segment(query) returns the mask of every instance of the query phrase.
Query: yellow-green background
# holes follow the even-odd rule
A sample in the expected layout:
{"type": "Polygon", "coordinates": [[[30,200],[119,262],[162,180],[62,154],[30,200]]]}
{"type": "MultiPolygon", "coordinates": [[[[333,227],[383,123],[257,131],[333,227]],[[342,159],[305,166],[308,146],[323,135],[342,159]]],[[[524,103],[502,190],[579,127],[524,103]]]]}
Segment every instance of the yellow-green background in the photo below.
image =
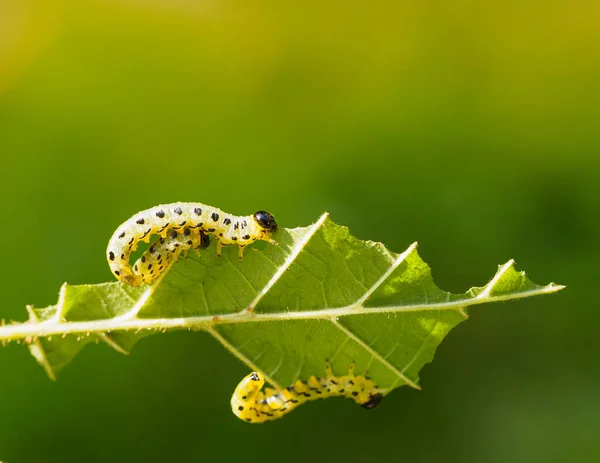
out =
{"type": "Polygon", "coordinates": [[[200,201],[240,215],[267,208],[284,227],[308,225],[325,210],[359,237],[381,241],[400,252],[416,239],[439,287],[456,292],[487,282],[499,264],[513,257],[536,283],[555,281],[569,287],[557,295],[472,309],[472,318],[452,332],[421,376],[422,391],[397,389],[372,413],[341,399],[313,403],[274,423],[252,426],[237,420],[229,411],[229,395],[247,369],[205,333],[173,333],[144,339],[127,358],[103,346],[87,347],[53,384],[22,345],[0,349],[0,460],[9,462],[252,461],[577,462],[600,460],[599,276],[600,138],[600,8],[597,1],[449,1],[307,2],[192,0],[0,1],[0,154],[2,318],[24,320],[26,303],[44,306],[55,303],[61,283],[94,283],[112,280],[104,255],[106,243],[116,226],[138,210],[171,201],[200,201]]]}

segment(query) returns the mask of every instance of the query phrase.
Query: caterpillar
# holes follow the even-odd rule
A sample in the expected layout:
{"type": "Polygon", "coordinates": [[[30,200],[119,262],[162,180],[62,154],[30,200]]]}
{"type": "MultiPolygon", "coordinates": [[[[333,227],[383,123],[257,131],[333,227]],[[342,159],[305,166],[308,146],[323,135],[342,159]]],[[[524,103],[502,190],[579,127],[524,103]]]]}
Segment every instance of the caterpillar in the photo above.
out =
{"type": "Polygon", "coordinates": [[[383,397],[382,390],[368,377],[354,375],[354,362],[350,366],[347,375],[337,378],[334,374],[328,361],[326,365],[327,377],[323,378],[312,376],[306,381],[297,380],[292,386],[280,391],[267,387],[264,392],[261,390],[265,382],[264,378],[259,372],[254,372],[245,377],[236,388],[231,399],[231,405],[233,413],[242,420],[252,423],[260,423],[277,419],[283,416],[305,402],[335,396],[348,397],[367,409],[373,409],[380,403],[383,397]]]}
{"type": "Polygon", "coordinates": [[[181,253],[187,254],[190,249],[206,248],[209,244],[211,235],[217,240],[216,249],[219,257],[224,245],[237,244],[239,248],[239,258],[242,259],[244,247],[258,239],[276,243],[269,237],[278,227],[272,215],[265,211],[259,211],[251,216],[235,216],[224,212],[219,209],[199,203],[184,203],[180,202],[155,207],[139,212],[119,226],[109,241],[107,249],[107,257],[110,268],[119,281],[131,286],[139,286],[143,283],[149,283],[163,273],[172,262],[176,261],[181,253]],[[129,262],[131,252],[135,251],[140,241],[148,243],[152,234],[157,234],[161,237],[153,242],[132,267],[129,262]]]}

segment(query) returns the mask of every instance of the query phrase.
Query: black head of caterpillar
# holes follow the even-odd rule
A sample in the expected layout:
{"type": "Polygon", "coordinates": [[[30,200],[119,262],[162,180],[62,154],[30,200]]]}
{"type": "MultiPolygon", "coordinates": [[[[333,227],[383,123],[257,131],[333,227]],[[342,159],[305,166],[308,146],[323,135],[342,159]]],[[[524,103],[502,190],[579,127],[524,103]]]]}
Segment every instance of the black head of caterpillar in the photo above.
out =
{"type": "Polygon", "coordinates": [[[253,216],[257,223],[268,232],[272,232],[276,231],[277,225],[275,221],[273,216],[269,213],[265,211],[258,211],[253,216]]]}
{"type": "Polygon", "coordinates": [[[260,423],[273,420],[281,417],[305,402],[334,396],[350,398],[367,409],[373,409],[380,403],[383,397],[383,391],[370,379],[364,376],[354,376],[354,362],[350,367],[347,375],[339,377],[334,376],[330,364],[326,363],[327,377],[323,378],[312,376],[306,381],[299,380],[291,386],[281,391],[267,387],[263,393],[264,378],[260,373],[254,372],[245,377],[238,385],[231,399],[232,412],[241,419],[251,423],[260,423]]]}
{"type": "Polygon", "coordinates": [[[264,240],[275,244],[270,235],[277,230],[277,225],[272,215],[265,211],[259,211],[250,216],[235,216],[224,212],[219,209],[199,203],[174,203],[160,206],[139,212],[125,222],[116,230],[108,244],[107,257],[112,273],[122,282],[132,286],[139,286],[144,282],[148,283],[162,274],[170,264],[176,261],[181,252],[207,247],[209,242],[209,235],[215,238],[217,255],[221,256],[222,246],[230,244],[238,244],[239,256],[242,260],[244,248],[256,240],[264,240]],[[160,239],[154,242],[135,265],[131,266],[129,260],[131,252],[135,251],[140,241],[149,242],[151,235],[160,234],[160,239]],[[170,253],[166,259],[166,252],[170,253]]]}

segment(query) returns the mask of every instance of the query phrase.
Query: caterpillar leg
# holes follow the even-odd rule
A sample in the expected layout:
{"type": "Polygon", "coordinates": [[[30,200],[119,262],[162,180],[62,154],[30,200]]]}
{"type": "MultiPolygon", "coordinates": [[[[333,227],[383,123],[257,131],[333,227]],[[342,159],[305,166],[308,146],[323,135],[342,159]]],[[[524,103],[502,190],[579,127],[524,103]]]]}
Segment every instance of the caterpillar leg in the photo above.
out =
{"type": "Polygon", "coordinates": [[[348,375],[349,377],[353,377],[354,375],[355,366],[355,362],[353,361],[350,365],[348,371],[348,375]]]}
{"type": "Polygon", "coordinates": [[[326,361],[326,365],[327,379],[333,378],[334,376],[330,363],[327,359],[326,361]]]}
{"type": "MultiPolygon", "coordinates": [[[[327,359],[326,362],[326,367],[327,377],[328,379],[332,378],[336,378],[331,367],[330,363],[327,359]]],[[[348,377],[350,378],[354,377],[355,366],[355,362],[353,360],[350,365],[348,369],[348,377]]]]}
{"type": "Polygon", "coordinates": [[[208,247],[210,243],[210,239],[208,235],[198,230],[192,230],[193,242],[193,246],[192,248],[196,255],[200,256],[199,249],[204,249],[208,247]]]}
{"type": "Polygon", "coordinates": [[[216,248],[217,257],[221,257],[222,253],[223,244],[219,241],[217,241],[216,248]]]}
{"type": "Polygon", "coordinates": [[[122,282],[131,286],[138,287],[145,281],[142,276],[133,272],[130,268],[123,267],[120,272],[121,273],[120,278],[122,282]]]}
{"type": "Polygon", "coordinates": [[[201,231],[199,232],[200,236],[200,243],[199,248],[200,248],[204,249],[208,247],[210,243],[210,240],[209,235],[204,233],[204,232],[201,231]]]}
{"type": "Polygon", "coordinates": [[[245,246],[246,245],[239,245],[238,248],[238,256],[240,261],[243,260],[243,253],[245,246]]]}

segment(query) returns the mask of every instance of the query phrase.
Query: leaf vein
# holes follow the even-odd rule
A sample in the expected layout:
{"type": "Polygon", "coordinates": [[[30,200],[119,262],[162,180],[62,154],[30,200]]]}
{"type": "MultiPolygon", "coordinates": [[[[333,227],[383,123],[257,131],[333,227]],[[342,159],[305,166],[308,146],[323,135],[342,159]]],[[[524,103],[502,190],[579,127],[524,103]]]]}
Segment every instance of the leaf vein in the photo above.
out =
{"type": "Polygon", "coordinates": [[[343,332],[350,338],[351,338],[372,355],[381,363],[385,366],[391,371],[395,374],[407,384],[416,389],[420,389],[420,387],[410,379],[406,376],[374,349],[371,347],[363,340],[348,328],[337,321],[332,319],[332,323],[343,332]]]}
{"type": "Polygon", "coordinates": [[[298,256],[300,252],[317,231],[323,224],[328,216],[326,212],[320,218],[310,229],[302,239],[294,247],[291,253],[285,260],[283,265],[281,265],[266,285],[260,291],[252,302],[248,305],[248,310],[252,311],[260,301],[275,284],[284,273],[292,264],[298,256]]]}
{"type": "Polygon", "coordinates": [[[226,339],[212,327],[207,327],[206,331],[210,334],[216,339],[228,350],[235,356],[244,363],[252,370],[258,372],[273,386],[278,389],[282,389],[280,385],[276,382],[256,365],[247,357],[243,354],[236,348],[226,339]]]}

